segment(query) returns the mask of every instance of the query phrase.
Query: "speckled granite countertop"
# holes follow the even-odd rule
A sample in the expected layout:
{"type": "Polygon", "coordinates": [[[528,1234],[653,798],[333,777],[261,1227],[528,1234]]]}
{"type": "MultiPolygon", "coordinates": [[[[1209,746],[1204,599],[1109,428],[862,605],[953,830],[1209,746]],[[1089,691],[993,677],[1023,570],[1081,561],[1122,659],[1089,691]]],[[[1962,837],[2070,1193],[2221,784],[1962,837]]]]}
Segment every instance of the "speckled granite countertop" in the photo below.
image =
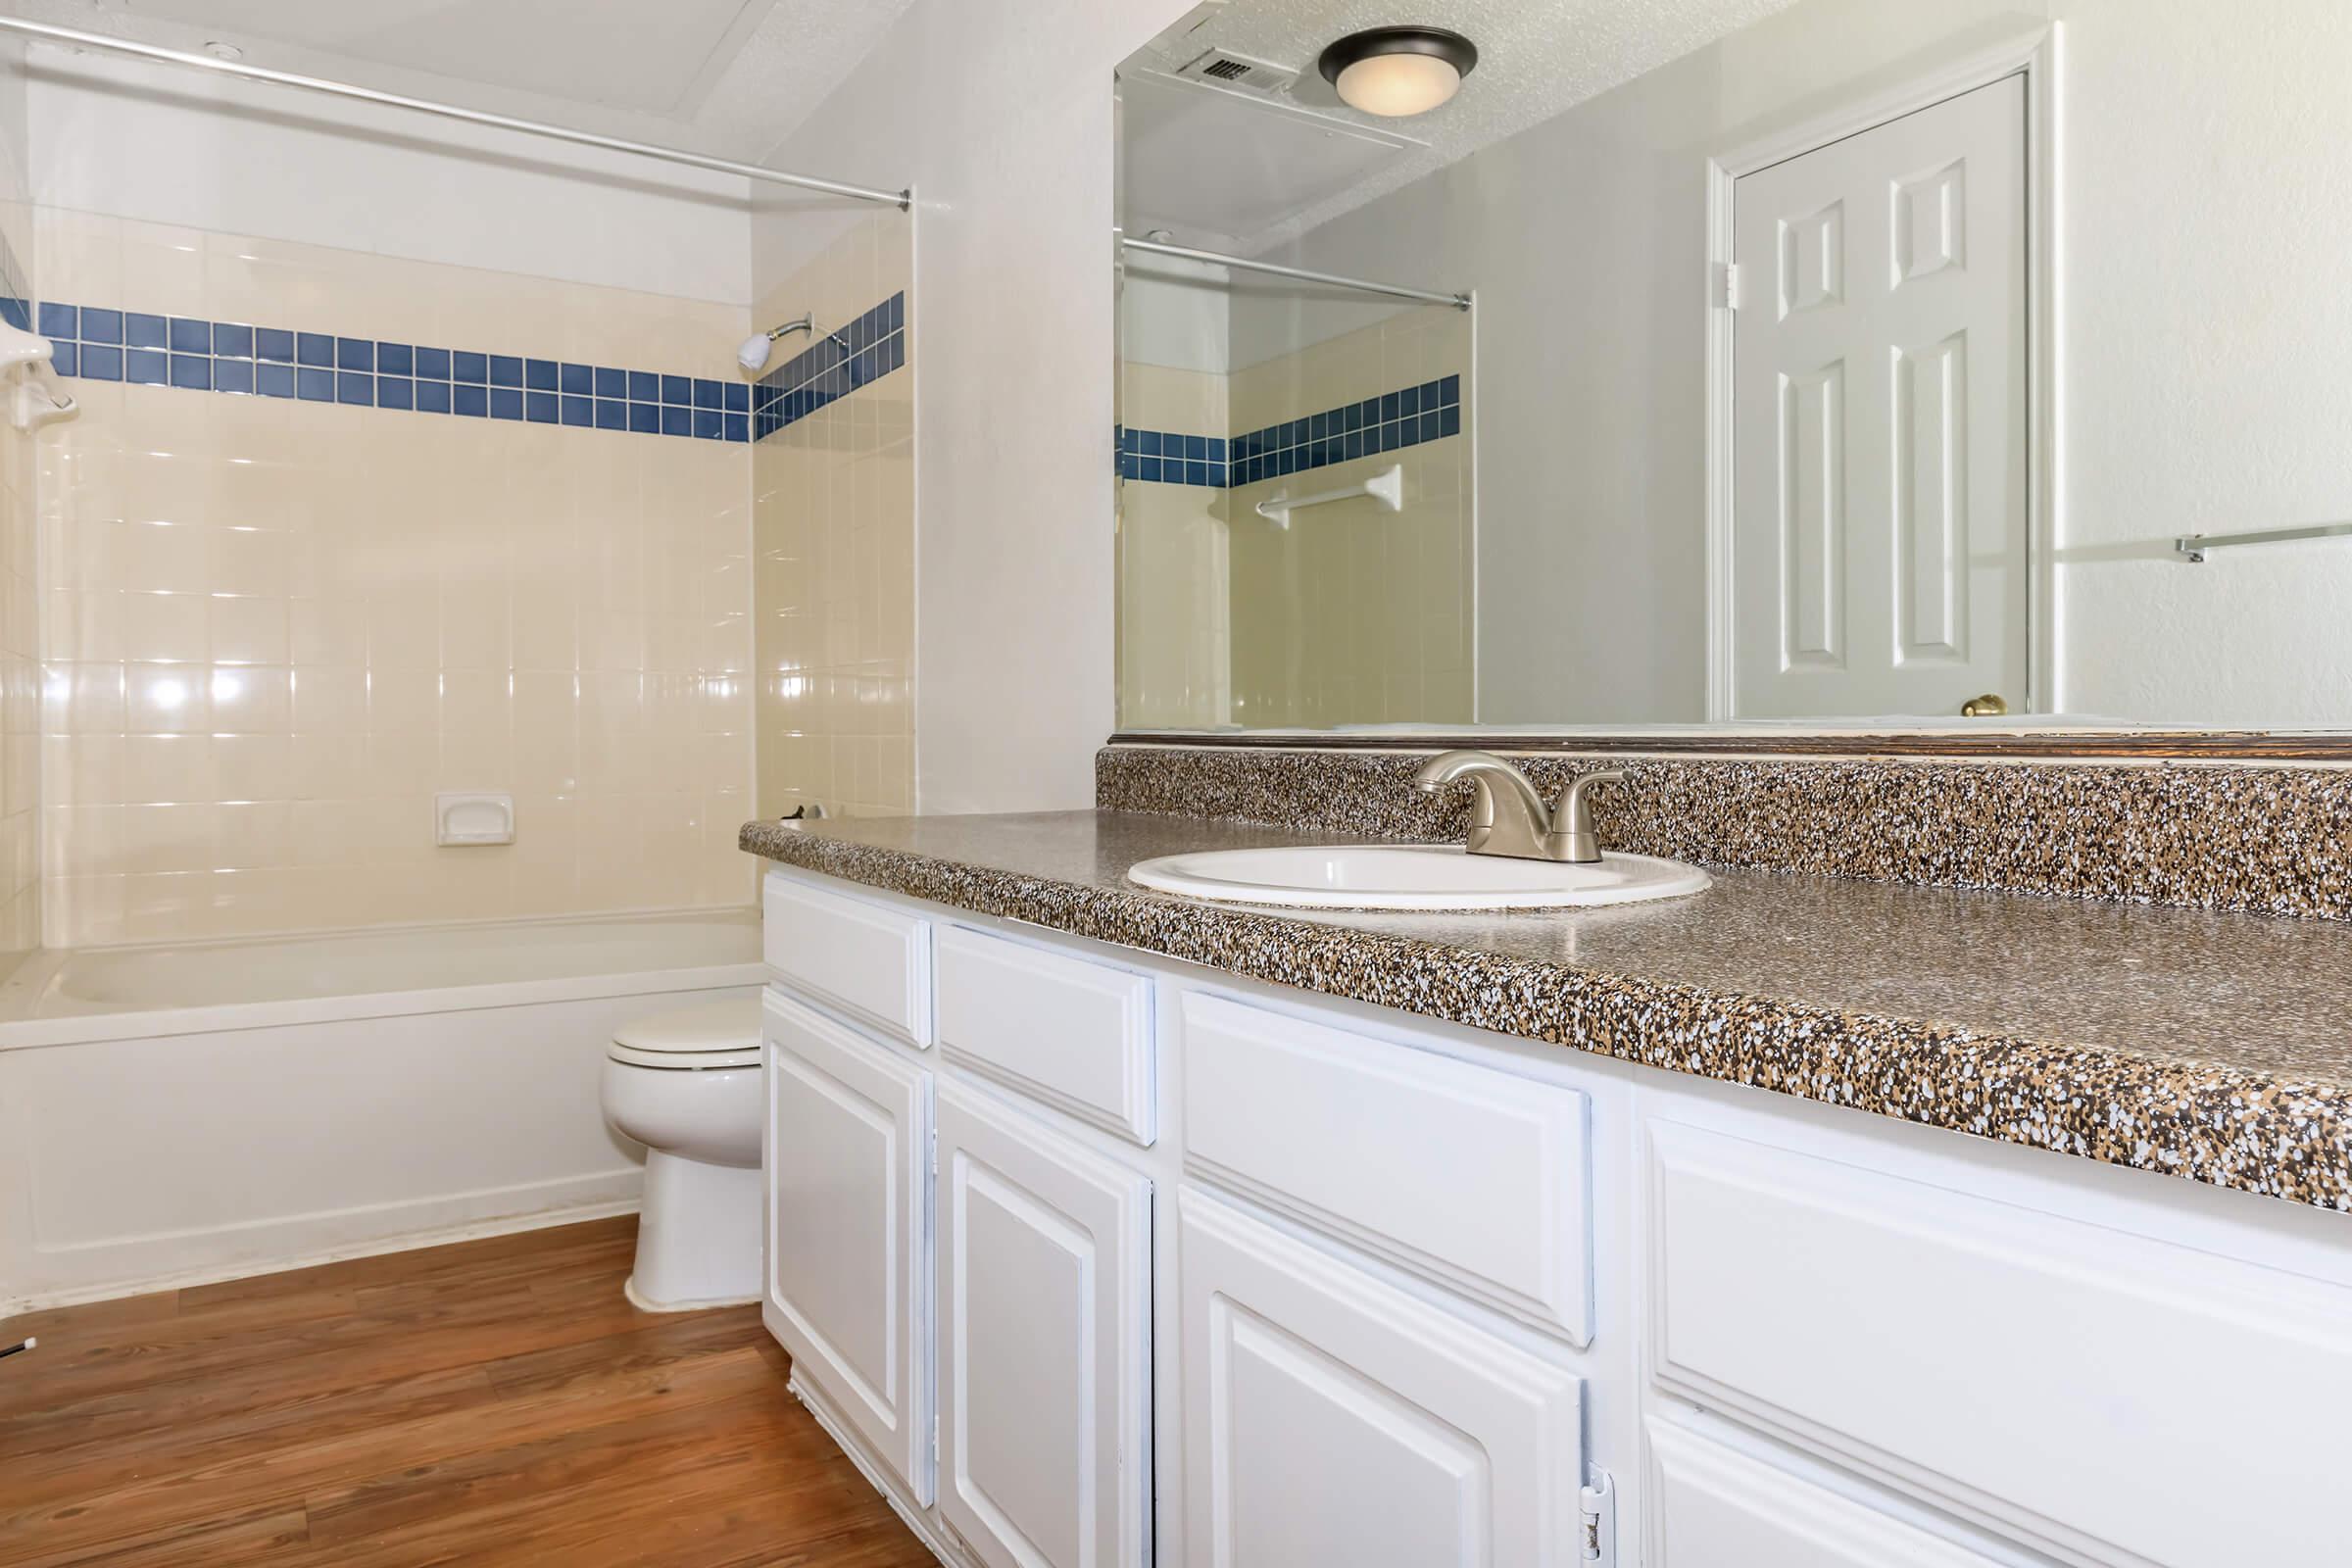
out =
{"type": "Polygon", "coordinates": [[[1136,860],[1182,851],[1344,841],[1341,837],[1155,814],[1086,812],[746,823],[744,850],[847,880],[1285,985],[1629,1060],[2336,1209],[2352,1209],[2352,925],[1722,869],[1705,895],[1609,909],[1476,914],[1329,914],[1211,905],[1142,891],[1124,880],[1136,860]]]}

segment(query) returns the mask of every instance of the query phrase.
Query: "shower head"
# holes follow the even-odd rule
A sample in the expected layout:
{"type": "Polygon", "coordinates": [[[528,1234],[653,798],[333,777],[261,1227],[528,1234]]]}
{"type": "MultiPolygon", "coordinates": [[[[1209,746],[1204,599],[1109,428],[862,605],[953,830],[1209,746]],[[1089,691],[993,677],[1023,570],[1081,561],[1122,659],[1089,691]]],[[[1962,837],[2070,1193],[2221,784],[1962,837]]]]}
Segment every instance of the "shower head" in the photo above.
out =
{"type": "MultiPolygon", "coordinates": [[[[757,374],[765,368],[770,357],[771,345],[777,340],[796,331],[813,334],[813,313],[796,320],[787,322],[746,339],[738,349],[738,362],[747,373],[757,374]]],[[[848,346],[842,335],[837,332],[828,335],[828,339],[847,354],[848,346]]]]}
{"type": "Polygon", "coordinates": [[[748,337],[738,349],[738,360],[744,370],[755,374],[764,368],[768,361],[772,344],[782,337],[796,331],[813,332],[813,314],[748,337]]]}

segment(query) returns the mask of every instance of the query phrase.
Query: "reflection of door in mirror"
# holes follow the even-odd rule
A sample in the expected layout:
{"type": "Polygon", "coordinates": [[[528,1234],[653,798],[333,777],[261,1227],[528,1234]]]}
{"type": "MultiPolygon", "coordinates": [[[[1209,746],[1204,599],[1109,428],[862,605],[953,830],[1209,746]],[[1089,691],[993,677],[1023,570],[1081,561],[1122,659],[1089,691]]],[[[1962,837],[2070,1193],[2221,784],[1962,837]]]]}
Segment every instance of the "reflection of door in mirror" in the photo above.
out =
{"type": "Polygon", "coordinates": [[[1734,330],[1732,582],[1730,644],[1732,718],[1869,713],[1958,716],[1970,699],[1996,692],[2021,709],[2029,691],[2025,82],[2014,75],[1744,175],[1734,186],[1734,245],[1740,282],[1734,330]]]}

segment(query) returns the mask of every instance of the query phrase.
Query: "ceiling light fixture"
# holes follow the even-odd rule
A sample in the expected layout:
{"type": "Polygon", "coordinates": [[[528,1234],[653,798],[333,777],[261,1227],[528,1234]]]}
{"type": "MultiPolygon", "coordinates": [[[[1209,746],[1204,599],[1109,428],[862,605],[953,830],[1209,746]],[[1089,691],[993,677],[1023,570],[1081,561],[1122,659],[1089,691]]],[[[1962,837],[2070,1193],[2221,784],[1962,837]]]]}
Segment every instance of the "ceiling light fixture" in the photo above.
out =
{"type": "Polygon", "coordinates": [[[1448,101],[1477,63],[1478,51],[1469,38],[1445,28],[1417,25],[1392,25],[1355,32],[1329,45],[1320,56],[1319,70],[1346,104],[1364,113],[1390,118],[1402,118],[1423,114],[1448,101]]]}

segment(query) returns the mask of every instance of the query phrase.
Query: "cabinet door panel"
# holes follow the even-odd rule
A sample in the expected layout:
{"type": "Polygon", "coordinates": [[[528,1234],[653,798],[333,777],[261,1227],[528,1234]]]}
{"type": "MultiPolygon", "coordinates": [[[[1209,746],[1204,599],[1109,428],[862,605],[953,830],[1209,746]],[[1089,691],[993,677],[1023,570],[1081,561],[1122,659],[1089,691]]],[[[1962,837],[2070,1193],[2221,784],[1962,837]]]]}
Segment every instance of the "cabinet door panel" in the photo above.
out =
{"type": "Polygon", "coordinates": [[[1149,1560],[1150,1187],[1148,1180],[1063,1139],[1020,1112],[959,1084],[941,1083],[938,1093],[938,1264],[940,1276],[941,1514],[991,1568],[1124,1568],[1149,1560]]]}
{"type": "Polygon", "coordinates": [[[768,1208],[766,1323],[794,1357],[798,1374],[811,1378],[921,1502],[930,1500],[930,1407],[924,1227],[930,1127],[930,1075],[844,1027],[771,991],[765,1003],[768,1106],[764,1159],[768,1208]]]}
{"type": "Polygon", "coordinates": [[[1325,1563],[1360,1568],[1562,1568],[1579,1560],[1579,1492],[1582,1481],[1581,1382],[1571,1374],[1359,1272],[1189,1187],[1180,1194],[1187,1556],[1201,1568],[1325,1563]]]}

